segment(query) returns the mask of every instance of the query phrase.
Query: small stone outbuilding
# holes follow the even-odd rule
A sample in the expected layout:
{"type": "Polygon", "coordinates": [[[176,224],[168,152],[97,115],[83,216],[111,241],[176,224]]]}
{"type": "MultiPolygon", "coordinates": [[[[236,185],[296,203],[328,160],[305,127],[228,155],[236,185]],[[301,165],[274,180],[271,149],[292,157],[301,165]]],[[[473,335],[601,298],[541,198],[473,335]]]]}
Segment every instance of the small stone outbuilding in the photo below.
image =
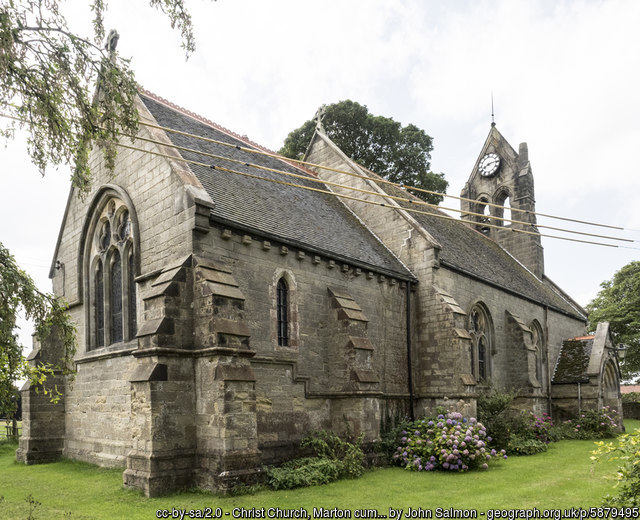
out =
{"type": "Polygon", "coordinates": [[[619,351],[612,342],[608,323],[599,323],[594,335],[581,336],[563,341],[562,347],[556,365],[552,382],[552,409],[554,416],[560,419],[566,419],[578,416],[585,410],[599,410],[606,406],[613,414],[622,412],[622,404],[620,388],[619,351]]]}

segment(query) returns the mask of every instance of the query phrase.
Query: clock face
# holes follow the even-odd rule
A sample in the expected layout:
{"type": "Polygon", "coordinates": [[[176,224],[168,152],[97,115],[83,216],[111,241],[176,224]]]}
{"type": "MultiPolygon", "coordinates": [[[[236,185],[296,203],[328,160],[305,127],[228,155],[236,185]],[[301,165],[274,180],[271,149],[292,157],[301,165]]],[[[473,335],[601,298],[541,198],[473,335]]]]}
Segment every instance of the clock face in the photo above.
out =
{"type": "Polygon", "coordinates": [[[495,153],[488,153],[482,157],[479,164],[478,169],[480,173],[483,177],[489,177],[494,175],[498,171],[500,164],[500,157],[495,153]]]}

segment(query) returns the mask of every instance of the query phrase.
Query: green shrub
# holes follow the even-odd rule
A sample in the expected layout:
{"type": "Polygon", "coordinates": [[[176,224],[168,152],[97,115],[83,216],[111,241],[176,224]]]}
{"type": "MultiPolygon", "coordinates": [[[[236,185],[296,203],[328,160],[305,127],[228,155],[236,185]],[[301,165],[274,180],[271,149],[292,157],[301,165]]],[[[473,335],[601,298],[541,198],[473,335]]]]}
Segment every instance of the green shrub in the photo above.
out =
{"type": "Polygon", "coordinates": [[[622,402],[625,403],[640,403],[640,393],[638,392],[629,392],[631,393],[622,394],[622,402]]]}
{"type": "Polygon", "coordinates": [[[530,411],[527,415],[528,422],[526,428],[527,432],[536,440],[544,444],[548,444],[555,436],[552,432],[554,425],[550,415],[543,413],[540,417],[530,411]]]}
{"type": "MultiPolygon", "coordinates": [[[[613,495],[606,495],[603,504],[608,507],[625,508],[640,507],[640,429],[632,433],[622,435],[618,438],[616,443],[610,442],[605,444],[601,441],[596,443],[599,447],[593,454],[592,459],[597,460],[601,458],[620,461],[621,465],[616,476],[617,482],[616,486],[617,494],[613,495]]],[[[631,518],[638,515],[630,513],[624,517],[631,518]]]]}
{"type": "Polygon", "coordinates": [[[274,489],[288,489],[329,483],[344,478],[357,478],[363,474],[365,456],[362,449],[363,433],[352,442],[343,440],[334,433],[325,431],[318,431],[306,436],[301,443],[302,448],[311,448],[316,456],[292,460],[278,467],[266,468],[267,484],[274,489]]]}
{"type": "Polygon", "coordinates": [[[268,468],[266,471],[267,475],[267,484],[274,490],[294,488],[325,484],[339,479],[340,470],[338,461],[317,457],[308,457],[306,458],[296,459],[285,463],[279,467],[268,468]]]}
{"type": "Polygon", "coordinates": [[[482,423],[490,434],[491,438],[490,445],[494,447],[503,447],[507,446],[513,431],[519,429],[518,421],[521,419],[510,410],[511,405],[516,395],[516,391],[505,391],[497,389],[492,383],[489,388],[478,396],[477,403],[477,415],[478,421],[482,423]]]}
{"type": "Polygon", "coordinates": [[[512,435],[507,448],[507,453],[515,455],[532,455],[547,451],[548,443],[537,439],[525,438],[516,435],[512,435]]]}
{"type": "Polygon", "coordinates": [[[489,389],[480,395],[477,402],[478,410],[478,419],[485,425],[490,436],[489,444],[496,449],[506,447],[507,454],[520,455],[529,455],[546,451],[546,444],[557,439],[550,416],[546,413],[539,417],[532,412],[519,412],[510,408],[516,395],[516,391],[503,391],[490,384],[489,389]]]}
{"type": "Polygon", "coordinates": [[[565,421],[559,426],[559,431],[563,439],[598,439],[615,437],[618,433],[619,429],[617,412],[615,410],[611,411],[607,406],[600,410],[591,410],[583,411],[578,418],[565,421]]]}
{"type": "Polygon", "coordinates": [[[317,431],[305,437],[301,443],[301,447],[308,447],[312,449],[317,457],[336,461],[339,463],[340,473],[338,478],[356,478],[362,475],[364,468],[365,455],[362,449],[362,442],[364,438],[364,432],[351,442],[342,439],[334,433],[325,431],[317,431]]]}

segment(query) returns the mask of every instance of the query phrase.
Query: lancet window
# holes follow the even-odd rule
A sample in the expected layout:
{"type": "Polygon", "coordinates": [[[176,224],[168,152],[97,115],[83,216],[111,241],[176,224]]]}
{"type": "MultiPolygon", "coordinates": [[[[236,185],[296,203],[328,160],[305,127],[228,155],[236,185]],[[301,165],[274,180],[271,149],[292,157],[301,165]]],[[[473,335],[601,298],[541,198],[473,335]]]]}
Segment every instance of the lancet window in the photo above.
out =
{"type": "Polygon", "coordinates": [[[472,308],[469,314],[468,329],[472,339],[471,346],[471,371],[478,382],[486,381],[490,376],[492,344],[493,339],[492,334],[491,320],[488,312],[482,304],[476,304],[472,308]]]}
{"type": "Polygon", "coordinates": [[[277,305],[277,328],[278,346],[289,346],[289,291],[287,283],[284,278],[279,278],[276,289],[277,305]]]}

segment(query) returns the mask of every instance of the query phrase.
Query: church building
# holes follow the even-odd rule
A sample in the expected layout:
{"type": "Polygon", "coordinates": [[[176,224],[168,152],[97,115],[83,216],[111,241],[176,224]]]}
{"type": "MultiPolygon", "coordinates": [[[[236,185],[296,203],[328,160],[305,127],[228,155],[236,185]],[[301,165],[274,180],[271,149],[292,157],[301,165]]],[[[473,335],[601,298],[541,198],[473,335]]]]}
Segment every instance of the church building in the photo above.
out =
{"type": "MultiPolygon", "coordinates": [[[[302,166],[148,92],[139,93],[140,129],[136,142],[123,139],[113,175],[105,169],[99,150],[92,155],[93,186],[83,199],[71,189],[50,272],[55,293],[64,296],[79,330],[74,379],[53,378],[65,392],[61,402],[54,405],[27,384],[23,390],[23,434],[16,457],[27,464],[54,460],[62,456],[123,469],[124,484],[154,496],[189,486],[224,490],[255,478],[261,466],[292,458],[303,435],[318,429],[364,433],[366,441],[374,441],[388,422],[410,415],[419,417],[441,406],[475,416],[477,395],[490,385],[518,390],[518,407],[565,417],[581,409],[619,402],[618,356],[605,327],[585,341],[586,312],[545,275],[542,244],[536,226],[533,176],[525,143],[516,152],[493,125],[462,194],[462,221],[451,217],[350,160],[324,132],[320,118],[302,166]],[[584,354],[582,366],[562,369],[577,348],[584,354]]],[[[29,362],[38,363],[56,359],[57,343],[49,341],[35,345],[29,362]]]]}

